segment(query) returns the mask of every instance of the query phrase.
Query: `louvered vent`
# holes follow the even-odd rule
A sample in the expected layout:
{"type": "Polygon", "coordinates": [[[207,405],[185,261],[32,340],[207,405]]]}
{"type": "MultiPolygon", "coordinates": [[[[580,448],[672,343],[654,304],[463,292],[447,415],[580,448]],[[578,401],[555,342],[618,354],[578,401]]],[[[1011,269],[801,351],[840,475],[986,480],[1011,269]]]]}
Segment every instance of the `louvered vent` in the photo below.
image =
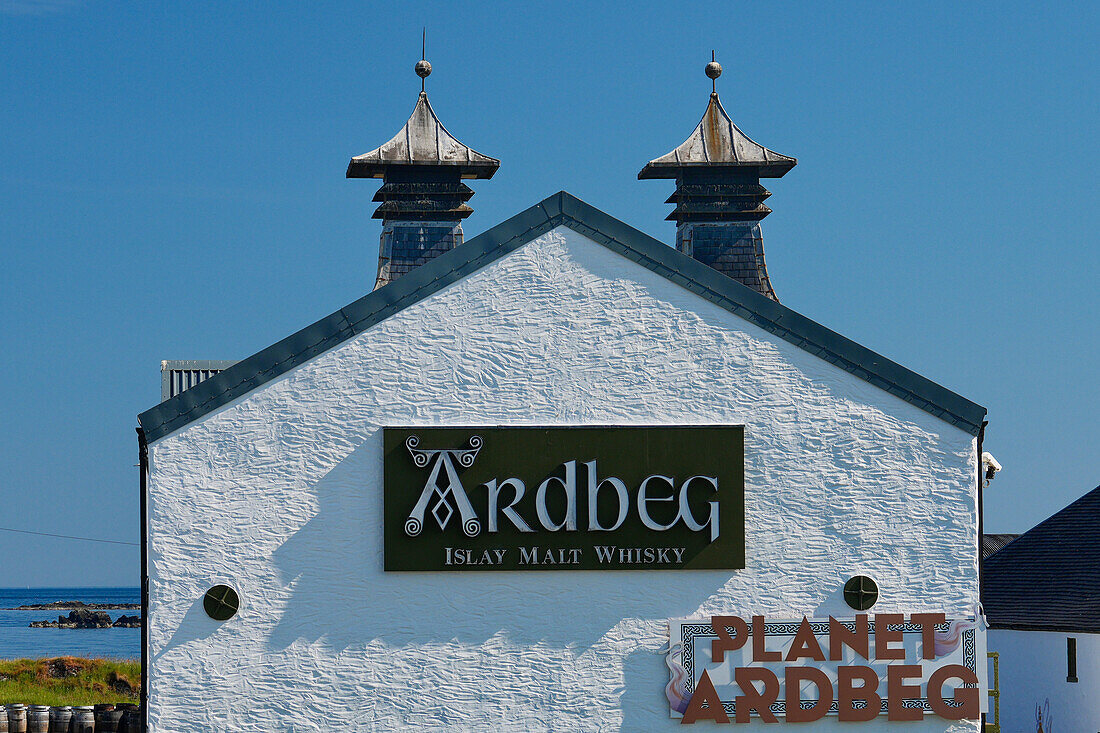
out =
{"type": "Polygon", "coordinates": [[[166,360],[161,362],[162,382],[162,402],[169,399],[228,368],[237,362],[231,361],[205,360],[166,360]]]}

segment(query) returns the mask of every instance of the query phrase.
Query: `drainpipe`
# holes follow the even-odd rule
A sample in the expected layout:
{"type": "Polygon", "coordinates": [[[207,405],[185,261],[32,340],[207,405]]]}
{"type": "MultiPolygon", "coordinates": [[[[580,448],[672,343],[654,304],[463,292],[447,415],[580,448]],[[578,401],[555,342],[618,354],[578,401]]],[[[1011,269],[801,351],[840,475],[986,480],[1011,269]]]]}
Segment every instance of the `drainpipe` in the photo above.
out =
{"type": "MultiPolygon", "coordinates": [[[[983,420],[977,438],[977,496],[978,518],[978,540],[977,544],[978,568],[979,607],[981,607],[983,580],[983,560],[984,506],[983,486],[985,473],[982,458],[983,453],[984,433],[989,421],[983,420]]],[[[986,714],[982,713],[980,723],[983,731],[986,726],[986,714]]],[[[989,663],[986,659],[979,663],[989,663]]]]}
{"type": "Polygon", "coordinates": [[[147,533],[147,492],[149,463],[148,458],[148,446],[144,430],[138,426],[137,431],[139,450],[140,496],[141,562],[141,612],[142,616],[141,635],[141,691],[140,695],[141,717],[141,729],[143,733],[148,730],[148,693],[149,645],[148,640],[150,619],[149,614],[148,538],[147,533]]]}
{"type": "Polygon", "coordinates": [[[979,604],[981,600],[981,595],[983,576],[982,544],[984,531],[984,498],[983,494],[984,470],[982,459],[983,452],[984,434],[988,421],[983,420],[982,424],[977,437],[977,483],[978,527],[978,556],[979,604]]]}

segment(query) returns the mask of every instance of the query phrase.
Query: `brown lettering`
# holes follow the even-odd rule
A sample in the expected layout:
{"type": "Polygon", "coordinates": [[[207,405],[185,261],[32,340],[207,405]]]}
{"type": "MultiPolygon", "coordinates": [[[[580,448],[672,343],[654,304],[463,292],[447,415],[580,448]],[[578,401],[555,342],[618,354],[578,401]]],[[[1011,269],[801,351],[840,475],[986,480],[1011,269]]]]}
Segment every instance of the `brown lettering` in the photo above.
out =
{"type": "Polygon", "coordinates": [[[825,661],[825,656],[815,636],[808,619],[804,616],[787,653],[786,661],[792,661],[801,658],[808,658],[817,661],[825,661]]]}
{"type": "MultiPolygon", "coordinates": [[[[750,722],[750,710],[755,710],[761,719],[768,724],[778,722],[770,707],[777,699],[780,691],[780,684],[775,674],[767,669],[742,667],[735,670],[735,680],[743,694],[735,697],[735,719],[737,723],[750,722]],[[758,681],[763,683],[763,691],[757,691],[754,683],[758,681]]],[[[760,617],[754,617],[754,630],[756,625],[755,619],[760,617]]]]}
{"type": "Polygon", "coordinates": [[[923,709],[919,707],[905,707],[904,702],[911,699],[920,699],[921,684],[913,685],[904,684],[906,679],[914,678],[919,679],[922,675],[922,669],[920,665],[888,665],[887,673],[888,721],[918,721],[923,719],[923,709]]]}
{"type": "Polygon", "coordinates": [[[941,717],[949,720],[978,719],[980,715],[979,692],[978,687],[970,688],[960,687],[955,690],[954,701],[961,704],[953,707],[947,704],[947,700],[943,696],[943,687],[946,680],[953,677],[960,679],[964,683],[978,684],[978,679],[974,672],[963,665],[945,665],[933,671],[928,682],[928,700],[933,711],[941,717]]]}
{"type": "Polygon", "coordinates": [[[829,659],[835,661],[843,660],[843,646],[847,646],[864,659],[869,659],[869,629],[868,616],[864,614],[857,614],[855,618],[855,630],[851,631],[843,624],[830,616],[829,621],[829,646],[830,650],[829,659]]]}
{"type": "Polygon", "coordinates": [[[785,671],[786,722],[808,722],[822,719],[827,714],[833,698],[833,689],[830,679],[822,670],[811,667],[787,667],[785,671]],[[811,682],[818,688],[818,698],[810,708],[801,708],[800,688],[803,681],[811,682]]]}
{"type": "Polygon", "coordinates": [[[681,719],[681,724],[693,724],[699,720],[712,720],[718,723],[730,723],[717,693],[705,669],[681,719]]]}
{"type": "Polygon", "coordinates": [[[904,623],[904,614],[888,613],[890,614],[875,614],[875,658],[884,660],[895,659],[900,660],[905,658],[905,652],[903,648],[890,648],[889,643],[902,641],[902,629],[888,629],[888,625],[900,625],[904,623]]]}
{"type": "Polygon", "coordinates": [[[922,630],[922,655],[924,659],[933,659],[936,657],[935,650],[935,625],[946,623],[946,617],[944,613],[919,613],[910,615],[910,623],[919,624],[922,630]]]}
{"type": "Polygon", "coordinates": [[[759,662],[780,661],[782,657],[781,653],[777,651],[767,651],[765,647],[765,625],[764,616],[752,616],[752,623],[753,651],[753,660],[759,662]]]}
{"type": "Polygon", "coordinates": [[[838,705],[838,716],[840,721],[864,722],[872,720],[879,714],[881,707],[881,698],[877,692],[880,681],[876,672],[870,666],[839,666],[838,671],[837,693],[838,705]],[[856,708],[854,704],[856,700],[866,701],[866,708],[856,708]],[[852,685],[857,678],[864,683],[858,688],[852,685]]]}
{"type": "Polygon", "coordinates": [[[740,616],[714,616],[711,620],[712,628],[719,638],[712,642],[712,661],[716,663],[724,662],[724,652],[738,650],[744,646],[747,641],[749,632],[747,623],[740,616]],[[727,627],[733,628],[733,637],[727,631],[727,627]]]}

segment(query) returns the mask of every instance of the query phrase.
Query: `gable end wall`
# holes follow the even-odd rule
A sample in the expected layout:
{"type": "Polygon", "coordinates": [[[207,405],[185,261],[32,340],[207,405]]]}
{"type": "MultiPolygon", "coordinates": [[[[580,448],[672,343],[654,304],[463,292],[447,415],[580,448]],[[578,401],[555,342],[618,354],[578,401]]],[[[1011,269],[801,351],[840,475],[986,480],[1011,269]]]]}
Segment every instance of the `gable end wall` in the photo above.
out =
{"type": "MultiPolygon", "coordinates": [[[[150,595],[150,726],[155,731],[175,730],[183,720],[194,730],[377,729],[588,731],[596,720],[611,730],[671,730],[665,697],[667,618],[718,613],[783,616],[850,615],[839,590],[851,574],[871,574],[881,585],[877,612],[933,610],[971,616],[978,595],[975,437],[792,345],[566,227],[557,228],[150,446],[149,517],[150,595]],[[694,424],[746,425],[746,570],[730,571],[453,574],[382,572],[381,425],[694,424]],[[200,604],[205,589],[222,581],[240,590],[241,613],[222,625],[207,619],[200,604]]],[[[911,730],[977,730],[929,716],[911,730]]],[[[835,717],[805,726],[805,730],[837,729],[835,717]]]]}

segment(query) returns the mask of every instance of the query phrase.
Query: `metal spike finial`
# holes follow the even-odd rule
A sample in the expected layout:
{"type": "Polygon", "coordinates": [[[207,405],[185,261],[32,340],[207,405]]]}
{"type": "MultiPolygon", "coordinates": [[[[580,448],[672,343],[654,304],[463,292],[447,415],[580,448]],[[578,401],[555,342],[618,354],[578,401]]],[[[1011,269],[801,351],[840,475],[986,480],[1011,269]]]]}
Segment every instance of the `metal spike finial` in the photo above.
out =
{"type": "Polygon", "coordinates": [[[712,49],[712,61],[706,65],[705,70],[706,75],[712,80],[712,94],[716,94],[716,79],[722,74],[722,67],[715,59],[715,53],[712,49]]]}
{"type": "Polygon", "coordinates": [[[425,90],[425,80],[431,73],[432,69],[431,65],[426,59],[426,28],[424,28],[422,38],[422,59],[415,64],[414,69],[416,73],[422,80],[422,94],[425,90]]]}

